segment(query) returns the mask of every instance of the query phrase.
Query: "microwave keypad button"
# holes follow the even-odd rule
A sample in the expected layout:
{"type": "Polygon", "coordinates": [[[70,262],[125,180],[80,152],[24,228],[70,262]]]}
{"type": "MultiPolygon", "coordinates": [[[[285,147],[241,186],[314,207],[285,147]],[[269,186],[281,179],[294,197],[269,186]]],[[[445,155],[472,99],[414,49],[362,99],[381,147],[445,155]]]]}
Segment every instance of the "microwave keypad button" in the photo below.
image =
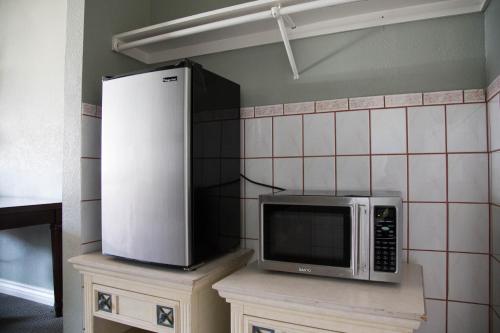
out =
{"type": "Polygon", "coordinates": [[[397,269],[397,263],[396,216],[397,216],[395,207],[379,206],[375,206],[374,213],[375,224],[374,228],[375,240],[374,252],[375,260],[375,271],[386,272],[395,272],[397,269]]]}

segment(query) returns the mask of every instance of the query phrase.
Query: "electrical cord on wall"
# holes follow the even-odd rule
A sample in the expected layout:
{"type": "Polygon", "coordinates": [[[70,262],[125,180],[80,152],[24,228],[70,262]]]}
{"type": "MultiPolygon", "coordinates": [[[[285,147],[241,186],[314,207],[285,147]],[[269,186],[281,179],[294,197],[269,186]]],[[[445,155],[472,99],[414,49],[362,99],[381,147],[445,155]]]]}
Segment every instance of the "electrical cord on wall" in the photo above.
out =
{"type": "MultiPolygon", "coordinates": [[[[279,187],[267,184],[262,183],[255,181],[240,173],[241,178],[242,178],[253,184],[264,187],[274,189],[280,191],[285,191],[286,189],[279,187]]],[[[208,189],[220,187],[230,185],[241,181],[238,179],[219,184],[210,185],[210,186],[203,187],[201,188],[206,190],[208,189]]]]}
{"type": "Polygon", "coordinates": [[[281,191],[285,191],[286,189],[279,187],[262,183],[249,179],[249,178],[242,174],[240,174],[241,177],[246,180],[256,185],[269,188],[274,189],[281,191]]]}

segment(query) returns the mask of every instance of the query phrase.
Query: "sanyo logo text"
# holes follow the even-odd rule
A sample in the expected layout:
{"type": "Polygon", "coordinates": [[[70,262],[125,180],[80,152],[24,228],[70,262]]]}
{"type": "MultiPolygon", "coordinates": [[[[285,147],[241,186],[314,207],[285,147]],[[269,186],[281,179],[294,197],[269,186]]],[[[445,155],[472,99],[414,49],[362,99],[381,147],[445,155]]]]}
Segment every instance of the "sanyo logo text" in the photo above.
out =
{"type": "Polygon", "coordinates": [[[313,271],[312,270],[311,268],[303,267],[298,267],[298,271],[301,272],[305,272],[309,273],[313,271]]]}

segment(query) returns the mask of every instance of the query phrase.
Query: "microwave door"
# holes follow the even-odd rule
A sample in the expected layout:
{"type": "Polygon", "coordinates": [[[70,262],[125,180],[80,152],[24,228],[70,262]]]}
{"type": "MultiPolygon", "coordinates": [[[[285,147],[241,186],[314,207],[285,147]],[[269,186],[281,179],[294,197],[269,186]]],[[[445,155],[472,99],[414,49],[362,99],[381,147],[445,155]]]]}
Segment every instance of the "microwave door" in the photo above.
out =
{"type": "Polygon", "coordinates": [[[277,203],[266,203],[261,205],[261,237],[263,237],[260,259],[261,266],[265,268],[308,274],[331,276],[348,277],[352,278],[356,274],[357,260],[357,227],[355,205],[333,205],[295,204],[277,203]]]}

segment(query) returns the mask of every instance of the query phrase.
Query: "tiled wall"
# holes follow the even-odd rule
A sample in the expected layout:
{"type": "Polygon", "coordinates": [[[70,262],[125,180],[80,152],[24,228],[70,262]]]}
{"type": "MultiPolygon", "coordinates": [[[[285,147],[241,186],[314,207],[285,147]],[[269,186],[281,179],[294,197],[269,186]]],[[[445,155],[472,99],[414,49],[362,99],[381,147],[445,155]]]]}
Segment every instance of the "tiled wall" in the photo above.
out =
{"type": "Polygon", "coordinates": [[[487,93],[488,101],[487,105],[489,121],[490,181],[490,226],[491,230],[490,249],[490,282],[491,326],[494,333],[500,332],[500,95],[500,76],[487,88],[487,93]]]}
{"type": "Polygon", "coordinates": [[[81,237],[82,241],[81,248],[82,253],[92,252],[101,248],[101,185],[100,181],[101,163],[101,107],[84,103],[82,106],[82,148],[81,165],[82,179],[81,196],[82,200],[81,205],[82,222],[81,237]]]}
{"type": "MultiPolygon", "coordinates": [[[[429,319],[418,332],[487,332],[490,300],[490,265],[495,259],[489,256],[489,237],[490,233],[487,120],[484,90],[457,91],[369,97],[241,108],[241,170],[247,177],[260,182],[293,189],[360,190],[400,190],[404,200],[404,248],[406,260],[424,265],[426,305],[429,319]]],[[[82,113],[82,251],[100,249],[100,108],[83,103],[82,113]]],[[[258,195],[269,190],[244,181],[242,186],[241,203],[242,245],[258,251],[258,195]]]]}
{"type": "MultiPolygon", "coordinates": [[[[425,294],[429,320],[419,332],[487,332],[489,307],[489,224],[487,118],[484,90],[469,90],[358,98],[244,108],[241,111],[244,142],[242,147],[243,169],[246,176],[260,182],[291,189],[352,190],[396,190],[401,192],[404,200],[405,230],[404,248],[406,261],[424,265],[425,294]]],[[[246,246],[258,250],[258,195],[270,190],[245,182],[242,198],[243,216],[243,235],[246,246]]]]}

